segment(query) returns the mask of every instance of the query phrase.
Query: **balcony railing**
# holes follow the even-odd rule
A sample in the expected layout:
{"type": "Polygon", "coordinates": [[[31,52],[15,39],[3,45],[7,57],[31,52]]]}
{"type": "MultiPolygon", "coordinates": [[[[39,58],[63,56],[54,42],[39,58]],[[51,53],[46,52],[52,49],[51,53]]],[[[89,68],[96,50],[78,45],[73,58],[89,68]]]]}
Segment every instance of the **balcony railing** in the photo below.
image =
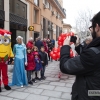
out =
{"type": "Polygon", "coordinates": [[[5,12],[2,10],[0,10],[0,18],[1,20],[5,20],[5,12]]]}
{"type": "Polygon", "coordinates": [[[25,19],[14,14],[10,13],[10,22],[12,22],[20,24],[27,25],[27,19],[25,19]]]}
{"type": "Polygon", "coordinates": [[[58,6],[65,16],[66,16],[66,14],[64,10],[59,3],[58,0],[54,0],[58,6]]]}

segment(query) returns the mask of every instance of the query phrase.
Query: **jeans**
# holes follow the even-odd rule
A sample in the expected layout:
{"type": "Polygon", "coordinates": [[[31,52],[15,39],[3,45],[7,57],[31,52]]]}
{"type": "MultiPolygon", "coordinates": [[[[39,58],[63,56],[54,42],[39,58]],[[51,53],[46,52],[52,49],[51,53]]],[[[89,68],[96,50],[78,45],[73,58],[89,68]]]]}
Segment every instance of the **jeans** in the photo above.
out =
{"type": "Polygon", "coordinates": [[[43,66],[41,72],[41,77],[44,77],[45,70],[45,66],[43,66]]]}
{"type": "Polygon", "coordinates": [[[29,83],[31,81],[31,77],[32,71],[28,70],[30,71],[27,71],[27,77],[29,83]]]}
{"type": "Polygon", "coordinates": [[[32,75],[32,79],[35,79],[36,77],[36,72],[37,72],[37,77],[40,78],[41,78],[40,70],[38,71],[34,71],[33,71],[32,75]]]}

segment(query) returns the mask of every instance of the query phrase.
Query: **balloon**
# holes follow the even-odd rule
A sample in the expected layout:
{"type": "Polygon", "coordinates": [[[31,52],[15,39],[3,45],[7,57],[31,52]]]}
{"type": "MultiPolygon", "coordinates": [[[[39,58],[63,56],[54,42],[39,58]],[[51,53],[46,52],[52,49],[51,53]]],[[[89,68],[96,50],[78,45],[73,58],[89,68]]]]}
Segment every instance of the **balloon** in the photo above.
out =
{"type": "Polygon", "coordinates": [[[58,54],[56,53],[60,52],[60,48],[55,48],[57,47],[53,48],[53,49],[54,54],[58,54]]]}
{"type": "Polygon", "coordinates": [[[74,33],[72,32],[69,34],[72,36],[74,36],[74,33]]]}
{"type": "Polygon", "coordinates": [[[61,49],[62,46],[61,45],[57,45],[59,46],[57,47],[61,49]]]}
{"type": "Polygon", "coordinates": [[[59,60],[60,56],[60,52],[57,53],[57,57],[59,60]]]}
{"type": "Polygon", "coordinates": [[[58,48],[54,47],[53,49],[53,53],[55,51],[58,51],[58,48]]]}
{"type": "Polygon", "coordinates": [[[61,46],[63,45],[63,42],[58,41],[58,45],[61,46]]]}
{"type": "Polygon", "coordinates": [[[67,37],[62,37],[63,42],[66,38],[67,37]]]}
{"type": "Polygon", "coordinates": [[[71,48],[70,51],[70,57],[73,58],[74,56],[74,54],[71,48]]]}
{"type": "Polygon", "coordinates": [[[63,42],[63,40],[61,36],[59,36],[58,39],[58,41],[63,42]]]}
{"type": "Polygon", "coordinates": [[[50,54],[51,57],[53,55],[53,51],[51,51],[50,54]]]}
{"type": "Polygon", "coordinates": [[[63,33],[59,35],[61,36],[62,37],[63,37],[63,33]]]}
{"type": "Polygon", "coordinates": [[[60,48],[61,49],[59,46],[57,51],[60,52],[60,48]]]}
{"type": "Polygon", "coordinates": [[[51,57],[52,59],[57,60],[57,55],[55,54],[54,53],[51,57]]]}
{"type": "Polygon", "coordinates": [[[66,33],[66,37],[69,36],[71,35],[68,33],[66,33]]]}

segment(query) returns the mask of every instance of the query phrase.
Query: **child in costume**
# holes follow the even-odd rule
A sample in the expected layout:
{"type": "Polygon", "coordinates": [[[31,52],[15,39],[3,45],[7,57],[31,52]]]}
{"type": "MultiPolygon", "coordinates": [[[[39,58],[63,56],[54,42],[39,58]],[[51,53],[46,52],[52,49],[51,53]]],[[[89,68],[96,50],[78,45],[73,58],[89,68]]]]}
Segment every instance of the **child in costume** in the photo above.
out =
{"type": "Polygon", "coordinates": [[[34,71],[33,69],[32,80],[34,82],[36,82],[35,78],[36,79],[41,80],[41,74],[40,73],[42,69],[42,64],[39,57],[38,48],[35,46],[34,45],[33,54],[35,58],[35,64],[36,66],[34,71]]]}
{"type": "Polygon", "coordinates": [[[28,83],[32,85],[33,83],[31,79],[33,78],[31,78],[32,72],[35,68],[35,64],[34,55],[32,53],[32,46],[28,45],[27,46],[27,65],[25,69],[27,70],[27,75],[28,83]]]}
{"type": "Polygon", "coordinates": [[[12,86],[15,85],[23,87],[23,85],[27,85],[27,79],[25,71],[25,65],[27,65],[27,58],[26,47],[27,46],[23,45],[23,38],[20,36],[18,36],[17,39],[16,38],[18,44],[15,44],[13,49],[14,57],[15,55],[14,64],[13,75],[12,82],[11,86],[12,84],[12,86]]]}
{"type": "Polygon", "coordinates": [[[34,70],[32,77],[33,75],[33,79],[35,79],[35,74],[36,76],[35,72],[37,73],[37,79],[41,81],[41,75],[42,65],[41,61],[39,57],[39,53],[37,52],[34,53],[36,68],[35,66],[35,71],[34,70]]]}
{"type": "Polygon", "coordinates": [[[0,92],[2,92],[1,87],[1,82],[2,84],[1,79],[1,72],[2,74],[2,79],[4,86],[5,89],[7,90],[11,90],[11,89],[8,85],[8,79],[7,70],[8,72],[7,65],[8,61],[10,57],[13,58],[14,56],[12,52],[11,45],[11,32],[9,32],[5,30],[0,29],[0,92]]]}

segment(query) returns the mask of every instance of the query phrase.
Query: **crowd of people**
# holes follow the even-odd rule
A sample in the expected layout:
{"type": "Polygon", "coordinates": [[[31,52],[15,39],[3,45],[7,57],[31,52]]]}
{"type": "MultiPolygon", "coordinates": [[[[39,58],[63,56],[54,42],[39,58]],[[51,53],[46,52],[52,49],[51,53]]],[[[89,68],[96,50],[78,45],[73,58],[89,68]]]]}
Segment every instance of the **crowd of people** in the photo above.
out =
{"type": "MultiPolygon", "coordinates": [[[[14,55],[14,59],[13,63],[14,65],[13,72],[12,83],[9,84],[10,86],[14,86],[15,85],[23,87],[25,85],[29,85],[27,84],[33,85],[31,84],[38,82],[35,80],[40,80],[38,81],[44,80],[46,79],[45,74],[45,69],[47,65],[48,67],[48,61],[50,61],[50,56],[49,54],[51,50],[52,50],[55,45],[55,41],[53,40],[48,39],[44,38],[42,41],[40,37],[36,38],[35,42],[34,40],[33,42],[33,38],[31,37],[26,45],[23,42],[23,37],[19,36],[16,38],[17,44],[14,45],[13,51],[14,55]]],[[[52,62],[52,59],[51,60],[52,62]]]]}

